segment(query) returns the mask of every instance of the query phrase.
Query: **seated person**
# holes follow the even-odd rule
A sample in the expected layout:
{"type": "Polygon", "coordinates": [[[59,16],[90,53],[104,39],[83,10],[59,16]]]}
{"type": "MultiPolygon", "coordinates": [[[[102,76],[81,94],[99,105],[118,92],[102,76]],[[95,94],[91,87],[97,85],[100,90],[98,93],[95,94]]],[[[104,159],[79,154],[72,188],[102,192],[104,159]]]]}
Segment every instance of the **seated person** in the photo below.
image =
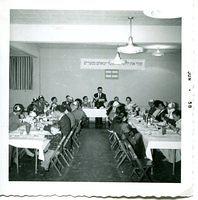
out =
{"type": "Polygon", "coordinates": [[[38,103],[38,99],[33,99],[33,100],[29,106],[28,104],[27,111],[28,115],[29,115],[31,111],[36,113],[37,116],[39,113],[38,103]]]}
{"type": "MultiPolygon", "coordinates": [[[[171,124],[169,125],[176,133],[181,134],[181,111],[179,110],[175,110],[174,112],[173,110],[172,116],[173,114],[173,118],[175,121],[175,126],[174,126],[171,124]]],[[[171,148],[170,150],[168,149],[161,149],[160,151],[162,152],[166,159],[162,160],[165,161],[167,161],[172,163],[174,162],[173,158],[174,160],[174,152],[171,148]]],[[[175,158],[175,162],[177,162],[181,160],[181,150],[177,149],[176,151],[175,158]]]]}
{"type": "Polygon", "coordinates": [[[116,101],[115,101],[112,106],[112,108],[108,114],[106,115],[108,115],[108,119],[110,123],[112,123],[114,116],[115,118],[116,113],[116,109],[120,104],[116,101]]]}
{"type": "Polygon", "coordinates": [[[162,101],[158,101],[160,102],[156,103],[155,108],[156,106],[156,111],[154,112],[152,116],[154,117],[154,119],[160,122],[162,122],[164,118],[164,116],[168,113],[166,108],[163,102],[162,101]]]}
{"type": "Polygon", "coordinates": [[[109,102],[107,105],[107,109],[112,106],[115,101],[118,102],[119,102],[119,97],[115,96],[117,97],[114,97],[114,99],[110,101],[109,102]]]}
{"type": "Polygon", "coordinates": [[[92,106],[91,105],[91,101],[87,98],[89,97],[85,96],[83,98],[82,107],[85,108],[91,108],[92,106]]]}
{"type": "Polygon", "coordinates": [[[41,94],[38,98],[37,109],[38,107],[38,115],[43,114],[45,113],[46,107],[49,107],[49,104],[41,94]]]}
{"type": "Polygon", "coordinates": [[[120,127],[123,120],[123,118],[124,114],[122,113],[126,113],[125,107],[122,105],[118,106],[116,109],[115,116],[112,121],[110,129],[114,131],[119,134],[120,132],[120,128],[122,127],[120,127]]]}
{"type": "Polygon", "coordinates": [[[58,105],[57,102],[58,102],[57,97],[52,97],[51,100],[50,110],[54,111],[54,108],[58,105]]]}
{"type": "Polygon", "coordinates": [[[119,105],[123,105],[122,104],[121,102],[120,104],[119,97],[115,96],[117,97],[114,97],[114,100],[110,101],[107,106],[107,114],[108,116],[113,108],[113,105],[115,105],[118,103],[119,105]],[[114,103],[115,103],[116,104],[114,104],[114,103]]]}
{"type": "Polygon", "coordinates": [[[152,98],[151,101],[150,99],[148,103],[149,107],[148,112],[148,117],[151,117],[155,111],[156,109],[154,104],[154,100],[152,98]]]}
{"type": "MultiPolygon", "coordinates": [[[[21,104],[15,104],[13,108],[13,112],[9,114],[9,132],[17,130],[18,128],[25,125],[25,126],[29,126],[29,124],[28,123],[24,123],[20,120],[19,116],[21,115],[22,117],[24,110],[24,106],[21,104]]],[[[9,164],[11,164],[12,156],[13,158],[14,150],[13,152],[14,148],[10,145],[9,146],[9,164]]],[[[27,155],[33,157],[34,155],[30,150],[25,148],[25,151],[27,155]]],[[[16,162],[16,158],[14,158],[14,162],[16,162]]]]}
{"type": "Polygon", "coordinates": [[[171,123],[170,126],[173,130],[179,134],[181,134],[181,111],[179,110],[175,110],[174,112],[173,110],[172,116],[173,114],[173,118],[175,122],[175,126],[174,127],[171,123]]]}
{"type": "Polygon", "coordinates": [[[84,123],[87,117],[84,111],[83,112],[81,105],[82,107],[82,100],[78,98],[79,99],[76,99],[72,105],[72,112],[78,124],[81,119],[83,124],[84,123]]]}
{"type": "Polygon", "coordinates": [[[173,125],[174,127],[175,123],[175,120],[173,118],[173,114],[172,114],[175,110],[175,108],[176,104],[171,102],[172,103],[169,103],[167,107],[167,112],[169,113],[165,114],[164,118],[166,122],[173,125]]]}
{"type": "Polygon", "coordinates": [[[71,98],[70,95],[66,95],[66,100],[62,102],[62,106],[66,107],[64,108],[67,109],[70,113],[72,111],[70,105],[72,104],[73,100],[72,96],[71,98]]]}
{"type": "Polygon", "coordinates": [[[77,122],[73,113],[74,112],[71,112],[66,109],[65,112],[65,114],[69,117],[71,124],[71,128],[73,128],[76,124],[77,126],[77,122]]]}
{"type": "Polygon", "coordinates": [[[134,103],[133,104],[131,97],[126,97],[126,106],[125,107],[128,114],[129,115],[130,115],[136,110],[134,109],[138,106],[134,103]]]}
{"type": "Polygon", "coordinates": [[[42,167],[46,170],[48,170],[50,162],[50,159],[54,152],[58,144],[61,140],[63,136],[68,136],[71,130],[71,125],[70,120],[66,114],[63,112],[65,112],[65,108],[61,105],[57,105],[54,110],[54,114],[53,114],[56,119],[57,117],[58,123],[58,125],[61,132],[61,134],[56,134],[54,138],[50,141],[50,145],[47,152],[44,155],[44,161],[41,162],[41,167],[42,167]]]}

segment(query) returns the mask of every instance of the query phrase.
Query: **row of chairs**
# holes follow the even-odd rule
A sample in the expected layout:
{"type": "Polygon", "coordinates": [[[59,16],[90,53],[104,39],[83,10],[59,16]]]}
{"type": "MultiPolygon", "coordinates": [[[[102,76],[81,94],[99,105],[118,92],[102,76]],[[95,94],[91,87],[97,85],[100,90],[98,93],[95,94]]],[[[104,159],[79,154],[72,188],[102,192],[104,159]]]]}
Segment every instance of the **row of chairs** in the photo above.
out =
{"type": "Polygon", "coordinates": [[[142,181],[145,177],[146,178],[150,181],[152,181],[149,173],[153,166],[152,163],[152,161],[146,158],[140,159],[137,156],[132,145],[131,145],[129,141],[125,140],[122,140],[119,135],[115,132],[113,131],[109,131],[109,139],[111,147],[111,149],[115,152],[115,156],[114,157],[117,163],[117,168],[118,168],[123,164],[125,160],[128,160],[131,164],[132,168],[132,172],[131,176],[137,179],[138,182],[142,181]]]}
{"type": "Polygon", "coordinates": [[[70,164],[74,157],[75,150],[79,148],[79,142],[78,137],[81,130],[81,125],[82,121],[80,121],[77,125],[73,127],[68,136],[64,136],[59,143],[56,148],[50,159],[50,166],[56,168],[54,169],[58,172],[59,176],[62,176],[61,172],[64,167],[64,165],[70,167],[70,164]],[[64,164],[62,162],[63,160],[64,164]]]}

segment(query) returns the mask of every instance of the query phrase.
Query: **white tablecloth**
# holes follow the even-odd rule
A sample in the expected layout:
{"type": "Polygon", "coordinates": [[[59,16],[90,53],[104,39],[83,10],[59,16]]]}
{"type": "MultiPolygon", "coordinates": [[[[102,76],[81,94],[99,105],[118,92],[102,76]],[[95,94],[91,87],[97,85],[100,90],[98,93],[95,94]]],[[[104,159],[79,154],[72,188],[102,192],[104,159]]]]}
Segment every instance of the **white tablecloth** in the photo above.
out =
{"type": "Polygon", "coordinates": [[[44,150],[48,147],[50,140],[49,140],[44,137],[45,135],[49,135],[49,132],[45,131],[30,131],[29,135],[28,136],[24,130],[24,134],[20,134],[22,133],[18,130],[14,131],[9,133],[9,145],[20,148],[27,148],[38,149],[39,151],[39,155],[38,157],[40,160],[44,160],[44,150]]]}
{"type": "Polygon", "coordinates": [[[92,118],[99,117],[106,118],[107,117],[106,110],[105,108],[98,109],[94,108],[83,108],[83,110],[88,118],[92,118]]]}
{"type": "Polygon", "coordinates": [[[166,134],[164,135],[162,135],[161,129],[159,130],[155,127],[151,126],[147,126],[146,123],[144,123],[142,118],[138,117],[134,117],[130,119],[129,123],[134,127],[142,134],[145,147],[146,151],[146,156],[150,159],[152,160],[152,155],[151,150],[154,149],[181,149],[181,136],[175,133],[171,130],[167,130],[166,134]]]}

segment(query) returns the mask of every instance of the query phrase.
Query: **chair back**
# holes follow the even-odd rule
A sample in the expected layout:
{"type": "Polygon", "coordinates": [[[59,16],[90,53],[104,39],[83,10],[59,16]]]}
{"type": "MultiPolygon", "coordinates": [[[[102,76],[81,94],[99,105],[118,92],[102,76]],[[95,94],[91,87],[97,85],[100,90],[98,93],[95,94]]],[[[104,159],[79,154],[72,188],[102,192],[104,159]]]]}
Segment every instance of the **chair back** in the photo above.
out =
{"type": "Polygon", "coordinates": [[[114,131],[114,135],[117,140],[119,145],[121,149],[125,154],[128,158],[130,158],[127,150],[125,146],[123,141],[120,139],[119,135],[115,132],[114,131]]]}
{"type": "Polygon", "coordinates": [[[62,145],[66,138],[66,136],[63,136],[61,140],[58,144],[51,158],[53,158],[55,156],[62,146],[62,145]]]}
{"type": "Polygon", "coordinates": [[[74,132],[74,130],[72,129],[69,134],[66,138],[63,144],[63,148],[66,147],[67,144],[71,138],[74,132]]]}

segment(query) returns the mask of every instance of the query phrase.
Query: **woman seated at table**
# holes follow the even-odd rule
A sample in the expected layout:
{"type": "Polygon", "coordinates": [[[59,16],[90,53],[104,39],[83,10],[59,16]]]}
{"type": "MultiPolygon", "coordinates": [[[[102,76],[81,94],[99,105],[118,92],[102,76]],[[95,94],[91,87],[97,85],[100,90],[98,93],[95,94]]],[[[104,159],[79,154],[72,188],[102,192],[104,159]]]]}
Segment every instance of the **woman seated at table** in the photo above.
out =
{"type": "MultiPolygon", "coordinates": [[[[29,126],[29,124],[27,123],[22,122],[19,117],[24,111],[24,106],[21,104],[15,104],[13,108],[13,112],[9,114],[9,132],[11,132],[16,130],[21,127],[25,125],[29,126]]],[[[12,157],[14,153],[13,151],[13,147],[9,145],[9,164],[11,164],[12,157]]],[[[29,149],[25,149],[26,154],[29,156],[33,157],[34,155],[29,149]]],[[[16,158],[14,158],[14,162],[16,162],[16,158]]]]}
{"type": "Polygon", "coordinates": [[[131,97],[126,97],[126,106],[125,107],[127,112],[130,117],[132,114],[135,110],[135,109],[137,106],[134,102],[133,104],[131,97]]]}
{"type": "Polygon", "coordinates": [[[42,161],[41,166],[42,167],[46,170],[48,170],[50,162],[50,159],[54,152],[58,144],[61,140],[63,136],[68,136],[71,130],[71,125],[70,120],[66,114],[65,113],[64,114],[65,110],[64,106],[60,105],[57,105],[54,110],[54,114],[53,112],[54,117],[58,120],[58,126],[61,132],[61,134],[56,134],[50,142],[50,145],[47,152],[44,155],[44,161],[42,161]]]}
{"type": "Polygon", "coordinates": [[[89,97],[85,96],[83,98],[82,107],[85,108],[91,108],[92,106],[91,105],[91,101],[87,98],[89,97]]]}
{"type": "Polygon", "coordinates": [[[50,110],[54,111],[54,108],[58,105],[57,102],[58,102],[57,97],[52,97],[51,100],[50,110]]]}
{"type": "Polygon", "coordinates": [[[37,106],[38,110],[38,115],[46,113],[45,112],[45,110],[48,110],[46,108],[50,107],[49,106],[49,104],[41,94],[38,98],[37,106]]]}

